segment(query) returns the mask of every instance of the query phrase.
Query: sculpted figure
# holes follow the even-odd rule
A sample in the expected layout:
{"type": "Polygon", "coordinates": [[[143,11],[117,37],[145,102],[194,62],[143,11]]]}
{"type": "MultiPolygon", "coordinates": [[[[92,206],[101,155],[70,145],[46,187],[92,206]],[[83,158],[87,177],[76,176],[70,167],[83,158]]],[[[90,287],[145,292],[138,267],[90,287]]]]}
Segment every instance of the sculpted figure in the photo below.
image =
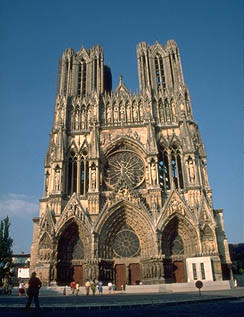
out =
{"type": "Polygon", "coordinates": [[[111,107],[108,107],[107,110],[107,122],[110,123],[111,123],[111,107]]]}
{"type": "Polygon", "coordinates": [[[195,172],[193,162],[191,159],[188,163],[188,168],[189,178],[190,182],[194,182],[195,178],[195,172]]]}
{"type": "Polygon", "coordinates": [[[75,116],[75,129],[79,130],[79,113],[76,109],[75,116]]]}
{"type": "Polygon", "coordinates": [[[120,118],[123,123],[125,120],[125,109],[123,105],[120,109],[120,118]]]}
{"type": "Polygon", "coordinates": [[[56,171],[54,177],[54,188],[55,190],[59,190],[60,173],[56,171]]]}
{"type": "Polygon", "coordinates": [[[130,122],[131,120],[131,109],[130,105],[127,105],[126,112],[127,118],[127,122],[130,122]]]}
{"type": "Polygon", "coordinates": [[[117,122],[118,122],[118,107],[116,107],[118,106],[114,107],[114,121],[117,122]]]}
{"type": "Polygon", "coordinates": [[[134,121],[138,121],[138,109],[136,105],[133,107],[133,115],[134,121]]]}
{"type": "Polygon", "coordinates": [[[155,162],[152,162],[151,167],[151,173],[152,181],[152,185],[156,185],[157,183],[157,173],[156,166],[155,162]]]}
{"type": "Polygon", "coordinates": [[[91,171],[91,185],[92,189],[95,189],[96,187],[96,171],[97,170],[93,169],[91,171]]]}

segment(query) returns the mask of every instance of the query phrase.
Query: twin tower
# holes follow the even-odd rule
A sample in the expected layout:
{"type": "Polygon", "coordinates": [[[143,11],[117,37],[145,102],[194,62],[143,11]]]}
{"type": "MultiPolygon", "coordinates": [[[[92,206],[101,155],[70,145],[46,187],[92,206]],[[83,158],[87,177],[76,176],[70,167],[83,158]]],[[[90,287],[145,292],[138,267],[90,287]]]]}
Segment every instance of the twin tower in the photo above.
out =
{"type": "Polygon", "coordinates": [[[223,220],[223,209],[213,209],[211,189],[209,185],[206,164],[206,154],[197,125],[193,118],[191,103],[189,92],[184,82],[179,50],[175,41],[169,40],[164,47],[157,42],[151,46],[144,42],[137,45],[137,53],[139,84],[139,94],[134,94],[128,90],[121,77],[115,90],[112,90],[112,75],[109,67],[104,64],[103,49],[97,45],[88,50],[82,47],[78,52],[68,48],[62,55],[59,65],[59,74],[53,124],[44,165],[44,192],[40,204],[40,213],[38,218],[34,218],[34,229],[31,253],[31,269],[38,273],[44,284],[54,284],[65,285],[73,279],[83,285],[86,280],[114,281],[118,290],[123,285],[171,283],[192,282],[196,280],[216,281],[231,278],[231,264],[223,220]]]}

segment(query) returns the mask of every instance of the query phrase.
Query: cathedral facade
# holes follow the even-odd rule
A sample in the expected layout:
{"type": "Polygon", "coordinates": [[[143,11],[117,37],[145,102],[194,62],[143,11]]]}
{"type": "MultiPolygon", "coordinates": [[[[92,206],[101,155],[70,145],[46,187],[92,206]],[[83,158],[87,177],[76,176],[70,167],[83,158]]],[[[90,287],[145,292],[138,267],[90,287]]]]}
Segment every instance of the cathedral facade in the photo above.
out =
{"type": "Polygon", "coordinates": [[[190,96],[187,86],[184,82],[179,50],[175,41],[170,40],[163,46],[157,42],[151,46],[144,42],[137,46],[139,93],[135,94],[129,91],[121,77],[117,88],[112,92],[112,78],[110,68],[104,64],[103,49],[98,45],[89,49],[81,48],[77,53],[72,49],[67,49],[60,58],[58,84],[55,105],[53,125],[50,135],[50,140],[44,164],[44,192],[41,200],[39,217],[34,219],[33,241],[31,251],[31,269],[38,273],[44,284],[56,283],[63,286],[73,279],[83,285],[87,279],[96,279],[104,282],[113,281],[119,290],[121,285],[189,282],[196,280],[214,281],[231,278],[231,263],[223,220],[223,210],[214,210],[212,202],[212,192],[209,184],[206,166],[206,154],[197,125],[193,118],[190,96]]]}

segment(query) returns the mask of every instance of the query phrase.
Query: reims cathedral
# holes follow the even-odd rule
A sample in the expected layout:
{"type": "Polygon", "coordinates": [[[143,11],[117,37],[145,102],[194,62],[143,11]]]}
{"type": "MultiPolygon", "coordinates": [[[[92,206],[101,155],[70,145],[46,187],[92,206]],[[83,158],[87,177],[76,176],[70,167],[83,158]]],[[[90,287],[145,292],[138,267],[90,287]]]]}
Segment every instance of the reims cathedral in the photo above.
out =
{"type": "Polygon", "coordinates": [[[179,50],[175,41],[170,40],[163,46],[157,42],[151,46],[144,42],[139,43],[137,50],[139,94],[132,93],[126,86],[121,75],[117,88],[112,91],[112,77],[110,68],[104,64],[103,48],[97,45],[89,49],[81,48],[77,53],[72,49],[67,49],[60,58],[58,84],[55,105],[53,125],[44,165],[44,192],[41,200],[39,217],[34,219],[33,241],[31,251],[31,269],[36,271],[44,284],[66,285],[73,279],[83,285],[87,279],[96,279],[104,282],[113,281],[119,290],[122,284],[133,285],[140,283],[147,284],[195,282],[195,280],[218,281],[231,278],[231,263],[224,226],[222,209],[213,209],[212,194],[208,179],[206,154],[197,124],[193,118],[190,94],[184,82],[179,50]]]}

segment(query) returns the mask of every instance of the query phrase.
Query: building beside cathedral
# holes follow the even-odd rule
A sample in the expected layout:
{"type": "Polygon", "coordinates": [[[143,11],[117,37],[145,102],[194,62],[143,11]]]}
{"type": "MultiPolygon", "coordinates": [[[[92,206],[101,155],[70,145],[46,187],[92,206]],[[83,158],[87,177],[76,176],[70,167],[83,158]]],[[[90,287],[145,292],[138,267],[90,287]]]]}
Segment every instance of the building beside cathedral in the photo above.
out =
{"type": "Polygon", "coordinates": [[[132,285],[141,282],[145,284],[190,282],[196,280],[217,281],[231,278],[231,263],[224,226],[222,209],[213,209],[211,188],[209,184],[206,166],[206,154],[197,125],[193,117],[190,95],[183,78],[179,49],[174,41],[170,40],[163,46],[157,42],[151,46],[144,42],[137,45],[137,53],[139,84],[139,93],[135,94],[128,90],[121,77],[117,88],[112,91],[112,78],[110,68],[104,64],[103,49],[97,45],[89,49],[81,48],[77,53],[72,49],[67,49],[60,58],[58,83],[53,124],[44,165],[44,192],[41,200],[39,217],[34,219],[33,241],[31,251],[31,270],[35,270],[41,278],[44,284],[56,283],[60,285],[67,284],[73,279],[83,285],[87,279],[96,279],[104,282],[113,281],[119,290],[122,284],[132,285]]]}

